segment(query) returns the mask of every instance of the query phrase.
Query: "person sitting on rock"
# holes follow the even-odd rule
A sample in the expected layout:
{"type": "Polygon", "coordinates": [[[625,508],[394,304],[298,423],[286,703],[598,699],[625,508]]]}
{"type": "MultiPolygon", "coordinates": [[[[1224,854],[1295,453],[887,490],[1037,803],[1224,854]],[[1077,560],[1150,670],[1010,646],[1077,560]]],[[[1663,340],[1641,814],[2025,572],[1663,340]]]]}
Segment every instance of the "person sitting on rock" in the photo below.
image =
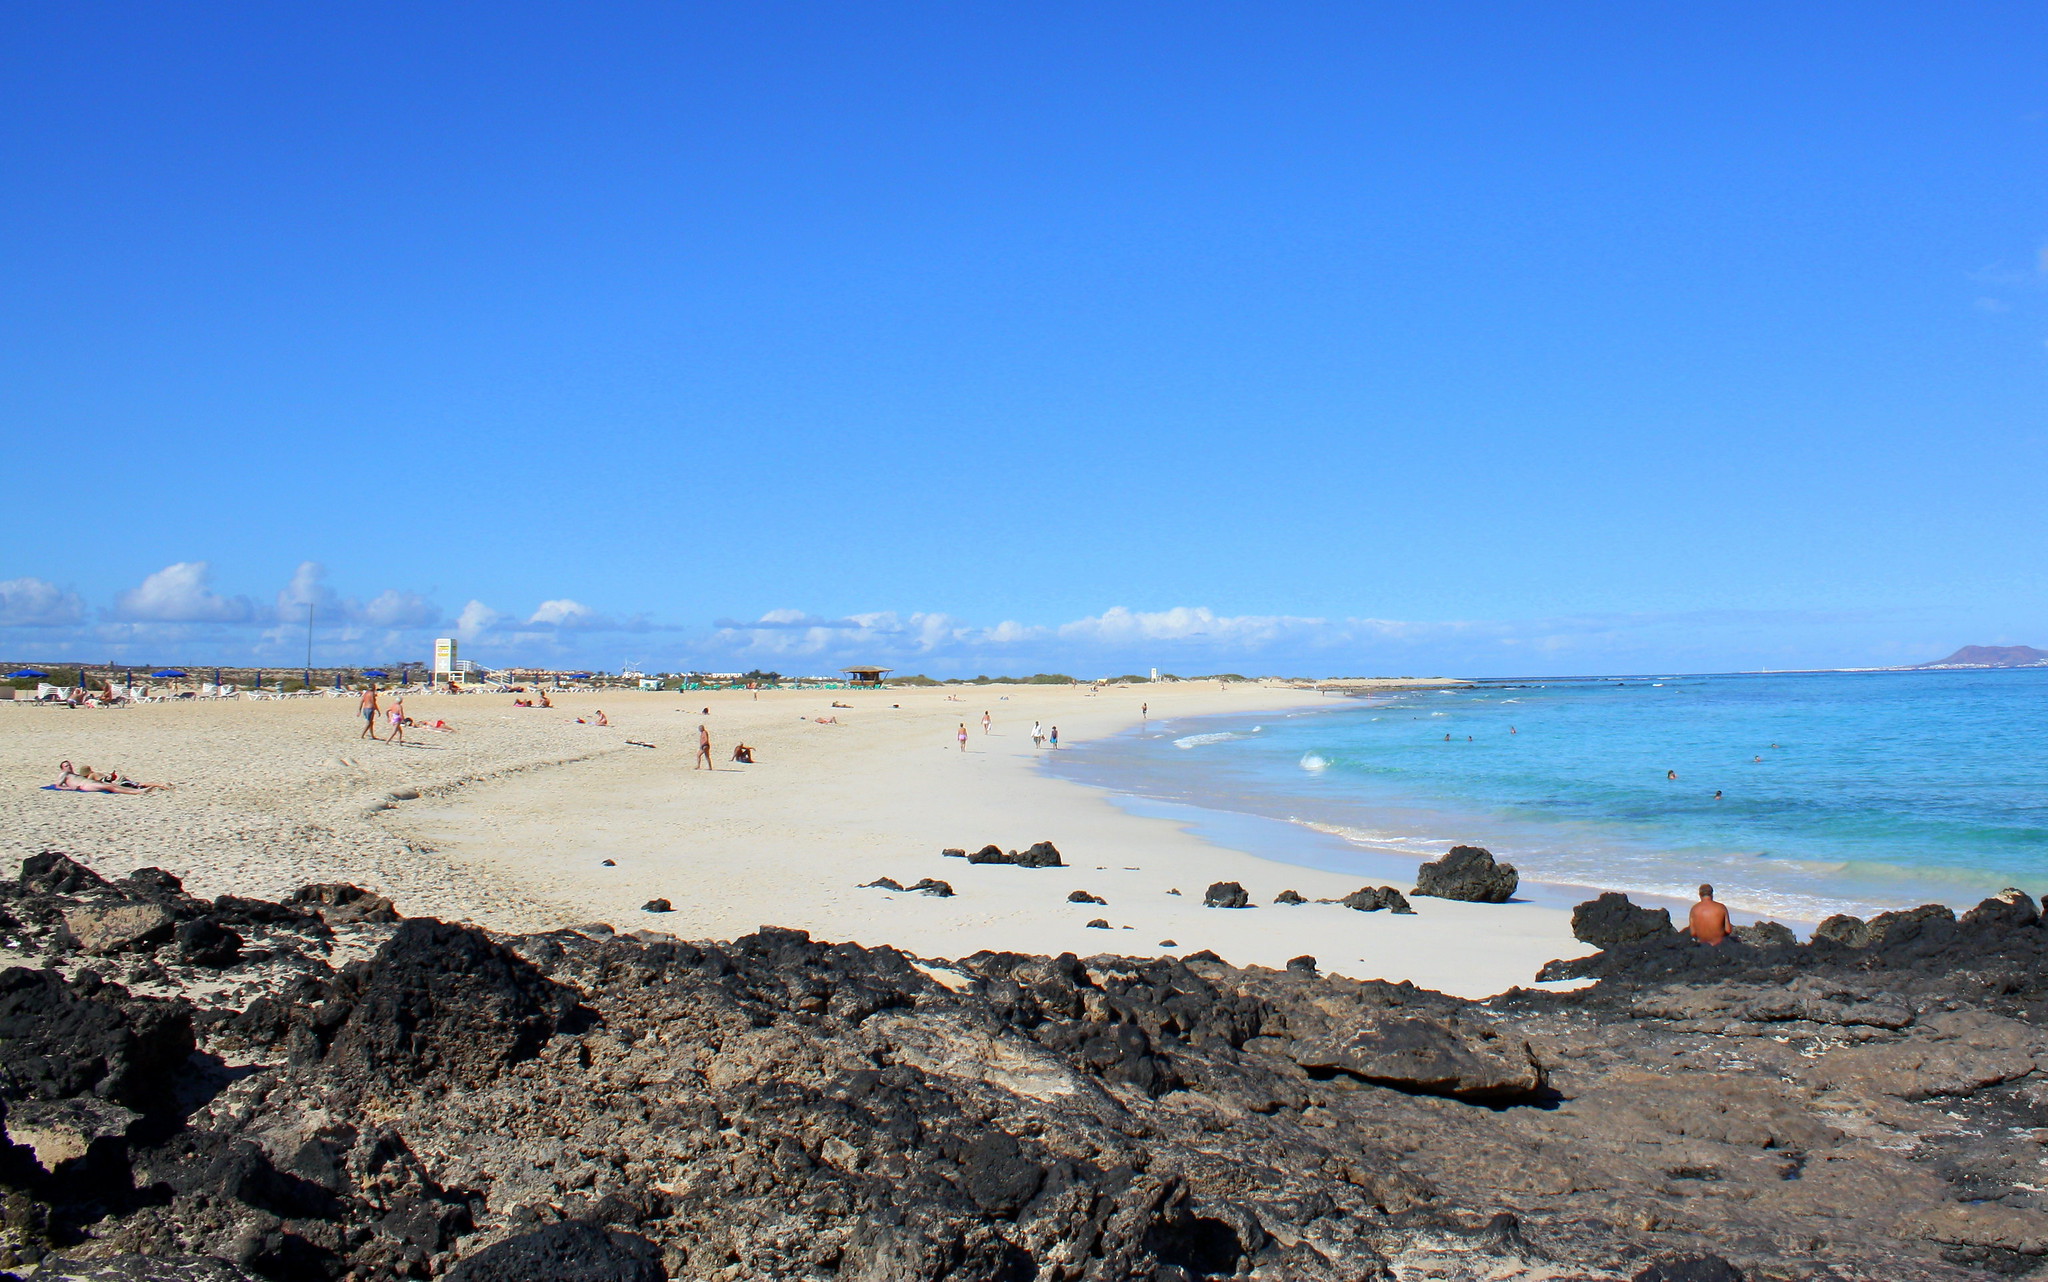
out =
{"type": "Polygon", "coordinates": [[[1714,889],[1710,883],[1699,886],[1699,901],[1690,909],[1689,930],[1696,941],[1710,945],[1720,945],[1733,933],[1726,907],[1713,899],[1714,889]]]}

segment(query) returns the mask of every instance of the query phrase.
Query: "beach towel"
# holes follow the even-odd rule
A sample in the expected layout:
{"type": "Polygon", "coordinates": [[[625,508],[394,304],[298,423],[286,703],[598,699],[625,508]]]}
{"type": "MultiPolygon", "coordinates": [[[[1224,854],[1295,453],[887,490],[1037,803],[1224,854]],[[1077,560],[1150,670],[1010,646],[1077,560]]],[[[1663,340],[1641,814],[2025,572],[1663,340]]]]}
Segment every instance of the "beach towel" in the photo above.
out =
{"type": "Polygon", "coordinates": [[[112,796],[125,794],[78,789],[65,789],[53,784],[40,786],[42,790],[78,793],[85,795],[112,796]]]}

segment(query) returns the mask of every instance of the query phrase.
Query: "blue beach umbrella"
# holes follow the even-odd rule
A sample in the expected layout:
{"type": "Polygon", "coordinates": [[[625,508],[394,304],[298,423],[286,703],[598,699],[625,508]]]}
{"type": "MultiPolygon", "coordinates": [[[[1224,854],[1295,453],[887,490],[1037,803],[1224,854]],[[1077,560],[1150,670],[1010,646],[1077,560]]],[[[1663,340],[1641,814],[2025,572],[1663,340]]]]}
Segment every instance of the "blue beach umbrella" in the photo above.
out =
{"type": "Polygon", "coordinates": [[[381,670],[365,670],[361,675],[372,678],[388,678],[390,675],[387,671],[381,670]]]}
{"type": "Polygon", "coordinates": [[[584,680],[589,679],[590,674],[586,673],[575,673],[569,675],[566,679],[573,680],[584,680]]]}
{"type": "Polygon", "coordinates": [[[10,679],[46,679],[48,674],[42,671],[31,669],[23,669],[8,674],[10,679]]]}
{"type": "Polygon", "coordinates": [[[174,679],[185,678],[188,674],[182,670],[165,669],[151,673],[152,679],[174,679]]]}

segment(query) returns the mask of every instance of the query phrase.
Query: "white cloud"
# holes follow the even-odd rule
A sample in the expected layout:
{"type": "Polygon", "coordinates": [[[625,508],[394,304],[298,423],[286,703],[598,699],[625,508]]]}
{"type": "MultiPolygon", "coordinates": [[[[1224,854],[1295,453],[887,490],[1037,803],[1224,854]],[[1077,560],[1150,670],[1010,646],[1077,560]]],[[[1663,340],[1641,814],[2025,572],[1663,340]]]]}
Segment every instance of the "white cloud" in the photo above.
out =
{"type": "Polygon", "coordinates": [[[82,598],[40,578],[25,577],[0,582],[0,626],[23,627],[60,627],[80,622],[86,613],[82,598]]]}
{"type": "Polygon", "coordinates": [[[530,624],[540,624],[567,628],[588,627],[598,618],[589,607],[570,599],[545,600],[527,621],[530,624]]]}
{"type": "Polygon", "coordinates": [[[474,641],[490,630],[505,617],[477,600],[472,599],[458,615],[455,626],[456,635],[464,641],[474,641]]]}
{"type": "Polygon", "coordinates": [[[416,593],[388,589],[360,607],[359,616],[364,622],[373,626],[394,629],[410,629],[429,628],[439,624],[441,611],[416,593]]]}
{"type": "Polygon", "coordinates": [[[251,620],[255,606],[245,597],[226,597],[213,593],[208,586],[210,570],[207,562],[180,562],[149,575],[139,586],[120,595],[115,606],[115,617],[123,620],[180,623],[237,623],[251,620]]]}

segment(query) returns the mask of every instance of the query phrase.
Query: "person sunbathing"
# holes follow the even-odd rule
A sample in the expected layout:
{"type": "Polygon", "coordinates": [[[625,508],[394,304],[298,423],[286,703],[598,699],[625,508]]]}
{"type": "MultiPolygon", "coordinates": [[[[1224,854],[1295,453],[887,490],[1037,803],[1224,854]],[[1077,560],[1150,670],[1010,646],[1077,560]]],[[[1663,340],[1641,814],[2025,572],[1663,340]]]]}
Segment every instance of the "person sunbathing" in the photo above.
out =
{"type": "Polygon", "coordinates": [[[117,771],[108,771],[100,776],[100,781],[148,791],[171,789],[173,785],[161,782],[149,782],[134,780],[117,771]]]}
{"type": "Polygon", "coordinates": [[[69,760],[60,763],[60,775],[54,787],[58,790],[111,793],[123,795],[140,795],[147,790],[117,783],[105,782],[80,774],[73,769],[69,760]]]}

